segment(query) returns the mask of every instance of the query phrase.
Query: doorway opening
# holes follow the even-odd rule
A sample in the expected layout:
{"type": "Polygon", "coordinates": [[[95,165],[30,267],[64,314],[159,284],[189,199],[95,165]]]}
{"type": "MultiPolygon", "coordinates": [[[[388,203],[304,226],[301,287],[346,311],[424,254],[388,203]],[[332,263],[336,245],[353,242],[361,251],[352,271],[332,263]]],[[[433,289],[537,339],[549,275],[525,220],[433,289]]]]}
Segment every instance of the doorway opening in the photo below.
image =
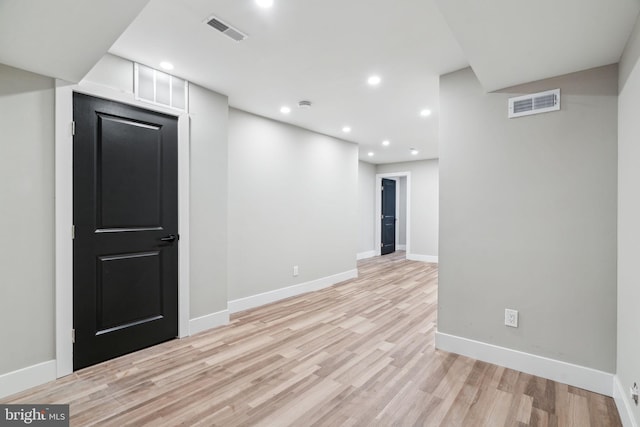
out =
{"type": "Polygon", "coordinates": [[[73,372],[73,343],[74,339],[73,322],[73,156],[73,93],[79,93],[111,100],[178,117],[178,198],[180,246],[178,273],[178,337],[189,336],[189,168],[189,121],[188,114],[159,106],[151,105],[135,100],[131,94],[91,83],[71,84],[56,79],[55,99],[56,122],[55,149],[55,219],[56,235],[55,239],[56,259],[55,287],[56,297],[56,377],[60,378],[73,372]]]}
{"type": "Polygon", "coordinates": [[[76,93],[73,98],[74,129],[73,158],[73,325],[74,336],[73,365],[76,370],[175,338],[178,334],[178,122],[177,117],[87,95],[76,93]]]}
{"type": "Polygon", "coordinates": [[[399,237],[398,229],[398,220],[399,210],[397,206],[399,197],[396,178],[383,178],[381,189],[381,216],[381,240],[380,245],[381,251],[381,255],[386,255],[396,251],[396,242],[399,237]]]}
{"type": "Polygon", "coordinates": [[[377,256],[387,253],[404,250],[407,258],[410,253],[410,241],[411,219],[410,211],[411,201],[411,172],[395,172],[391,173],[376,174],[376,180],[375,227],[375,251],[377,256]],[[393,221],[396,225],[392,228],[394,239],[394,248],[390,252],[388,241],[385,249],[385,240],[389,240],[389,235],[391,231],[391,218],[384,218],[383,207],[383,182],[388,182],[393,181],[395,185],[395,195],[391,198],[395,200],[395,211],[393,221]]]}

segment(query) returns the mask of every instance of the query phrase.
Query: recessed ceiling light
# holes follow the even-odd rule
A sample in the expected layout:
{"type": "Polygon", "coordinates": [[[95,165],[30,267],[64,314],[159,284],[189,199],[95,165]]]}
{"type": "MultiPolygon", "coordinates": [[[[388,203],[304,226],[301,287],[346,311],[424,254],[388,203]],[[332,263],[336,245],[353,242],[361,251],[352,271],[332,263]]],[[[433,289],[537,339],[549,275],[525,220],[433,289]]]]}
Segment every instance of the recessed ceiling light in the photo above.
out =
{"type": "Polygon", "coordinates": [[[368,156],[370,157],[374,156],[375,153],[373,152],[368,152],[368,156]]]}
{"type": "Polygon", "coordinates": [[[410,151],[411,155],[416,155],[420,152],[417,149],[413,148],[411,148],[410,151]]]}
{"type": "Polygon", "coordinates": [[[432,111],[428,109],[424,109],[420,111],[420,115],[423,117],[427,117],[431,115],[432,111]]]}
{"type": "Polygon", "coordinates": [[[384,140],[383,142],[382,140],[382,145],[384,146],[388,146],[390,145],[390,141],[388,140],[384,140]]]}
{"type": "Polygon", "coordinates": [[[343,132],[346,133],[350,133],[352,129],[348,126],[344,126],[342,129],[343,132]]]}
{"type": "Polygon", "coordinates": [[[291,111],[290,107],[286,106],[282,106],[280,110],[281,113],[285,114],[289,114],[291,111]]]}
{"type": "Polygon", "coordinates": [[[171,63],[167,61],[163,61],[160,63],[160,67],[164,69],[169,71],[174,69],[174,65],[171,63]]]}
{"type": "Polygon", "coordinates": [[[374,86],[380,84],[381,80],[381,79],[379,76],[375,75],[371,76],[370,76],[367,81],[369,85],[374,86]]]}
{"type": "Polygon", "coordinates": [[[261,7],[264,8],[269,8],[273,6],[274,2],[273,0],[255,0],[256,4],[261,7]]]}

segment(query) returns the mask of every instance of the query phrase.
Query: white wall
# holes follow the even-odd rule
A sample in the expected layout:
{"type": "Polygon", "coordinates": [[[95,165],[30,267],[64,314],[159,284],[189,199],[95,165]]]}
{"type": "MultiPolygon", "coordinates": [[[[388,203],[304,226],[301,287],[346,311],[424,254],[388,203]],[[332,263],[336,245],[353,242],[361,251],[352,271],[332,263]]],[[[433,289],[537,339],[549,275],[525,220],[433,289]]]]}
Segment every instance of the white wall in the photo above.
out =
{"type": "Polygon", "coordinates": [[[497,93],[486,94],[470,68],[442,76],[440,82],[440,258],[438,332],[444,333],[610,373],[616,372],[616,246],[617,66],[608,66],[521,86],[497,93]],[[514,119],[507,119],[507,99],[511,96],[560,87],[562,94],[562,111],[514,119]],[[516,329],[503,326],[504,308],[520,310],[520,327],[516,329]]]}
{"type": "Polygon", "coordinates": [[[84,77],[83,82],[89,82],[117,90],[129,95],[133,98],[134,90],[134,64],[130,61],[113,55],[107,54],[101,58],[99,62],[92,68],[88,74],[84,77]]]}
{"type": "Polygon", "coordinates": [[[190,318],[198,318],[227,309],[228,255],[228,211],[227,207],[228,193],[228,128],[228,101],[227,97],[190,83],[189,88],[190,144],[190,183],[190,260],[191,264],[190,279],[191,298],[190,318]]]}
{"type": "Polygon", "coordinates": [[[54,226],[54,83],[52,79],[9,67],[0,64],[0,127],[2,134],[0,145],[0,221],[4,231],[0,251],[0,375],[28,366],[55,359],[54,226]]]}
{"type": "Polygon", "coordinates": [[[410,197],[410,233],[409,240],[411,253],[406,255],[418,258],[428,258],[433,259],[438,257],[439,215],[439,183],[438,160],[423,160],[417,161],[377,165],[376,170],[378,174],[386,173],[411,172],[410,197]]]}
{"type": "Polygon", "coordinates": [[[358,246],[357,252],[359,258],[369,257],[375,255],[375,235],[374,231],[375,223],[375,177],[376,169],[375,165],[365,162],[359,160],[358,165],[358,246]]]}
{"type": "Polygon", "coordinates": [[[397,245],[406,245],[407,217],[407,176],[400,176],[397,181],[397,190],[398,204],[399,208],[397,213],[398,223],[398,228],[397,245]]]}
{"type": "Polygon", "coordinates": [[[229,122],[229,299],[236,300],[354,270],[356,266],[358,195],[358,162],[356,145],[230,108],[229,122]],[[293,277],[293,265],[299,265],[299,276],[293,277]]]}
{"type": "Polygon", "coordinates": [[[640,408],[630,401],[628,391],[634,382],[640,384],[640,324],[639,320],[640,306],[640,273],[638,269],[638,262],[640,255],[640,104],[640,68],[638,59],[640,55],[640,21],[638,21],[625,50],[620,65],[618,112],[619,137],[618,142],[618,280],[617,321],[617,375],[620,385],[621,413],[627,413],[638,426],[640,422],[640,408]]]}

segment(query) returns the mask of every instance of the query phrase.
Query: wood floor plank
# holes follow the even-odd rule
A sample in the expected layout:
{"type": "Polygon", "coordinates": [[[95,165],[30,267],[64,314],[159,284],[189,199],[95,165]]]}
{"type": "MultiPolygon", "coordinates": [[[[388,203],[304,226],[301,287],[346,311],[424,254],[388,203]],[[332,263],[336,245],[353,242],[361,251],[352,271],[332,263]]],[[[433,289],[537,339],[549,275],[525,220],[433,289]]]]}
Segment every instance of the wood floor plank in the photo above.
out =
{"type": "Polygon", "coordinates": [[[437,264],[404,260],[404,252],[358,262],[359,277],[320,291],[306,294],[235,314],[228,325],[180,340],[175,340],[85,369],[61,379],[4,399],[1,403],[70,403],[71,426],[284,426],[445,426],[542,426],[619,427],[621,422],[612,399],[570,386],[435,349],[434,340],[437,318],[437,264]]]}

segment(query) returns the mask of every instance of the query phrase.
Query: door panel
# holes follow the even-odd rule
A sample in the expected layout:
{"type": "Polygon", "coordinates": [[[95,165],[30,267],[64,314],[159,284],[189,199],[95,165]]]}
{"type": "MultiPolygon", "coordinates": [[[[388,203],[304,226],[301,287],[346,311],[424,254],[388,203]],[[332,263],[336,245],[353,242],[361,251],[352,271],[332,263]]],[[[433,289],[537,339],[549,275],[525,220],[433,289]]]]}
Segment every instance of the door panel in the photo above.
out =
{"type": "Polygon", "coordinates": [[[161,148],[161,133],[158,127],[140,123],[130,120],[125,121],[119,118],[98,114],[98,141],[97,154],[99,207],[98,212],[98,227],[101,229],[108,228],[158,227],[161,223],[161,148]],[[134,139],[134,144],[127,143],[134,139]]]}
{"type": "Polygon", "coordinates": [[[80,94],[74,94],[74,117],[76,133],[74,137],[74,326],[75,332],[74,355],[75,370],[174,338],[178,332],[177,304],[178,292],[178,243],[168,236],[178,236],[177,185],[177,118],[80,94]]]}
{"type": "Polygon", "coordinates": [[[97,284],[97,335],[138,322],[152,321],[162,316],[161,261],[159,251],[145,253],[125,254],[99,257],[97,284]]]}
{"type": "Polygon", "coordinates": [[[382,179],[382,204],[381,227],[381,236],[382,240],[381,245],[381,255],[385,255],[396,251],[395,245],[396,237],[396,181],[389,179],[382,179]]]}

